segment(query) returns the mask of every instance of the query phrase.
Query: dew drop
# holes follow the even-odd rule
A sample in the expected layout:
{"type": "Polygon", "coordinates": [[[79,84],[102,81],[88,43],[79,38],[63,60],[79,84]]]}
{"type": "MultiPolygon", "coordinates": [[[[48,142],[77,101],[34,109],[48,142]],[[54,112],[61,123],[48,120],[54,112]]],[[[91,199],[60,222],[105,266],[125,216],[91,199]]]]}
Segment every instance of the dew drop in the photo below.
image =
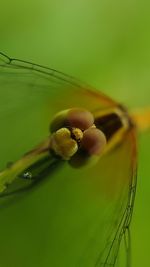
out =
{"type": "Polygon", "coordinates": [[[33,177],[31,172],[25,172],[24,174],[23,172],[22,178],[27,179],[32,179],[33,177]]]}

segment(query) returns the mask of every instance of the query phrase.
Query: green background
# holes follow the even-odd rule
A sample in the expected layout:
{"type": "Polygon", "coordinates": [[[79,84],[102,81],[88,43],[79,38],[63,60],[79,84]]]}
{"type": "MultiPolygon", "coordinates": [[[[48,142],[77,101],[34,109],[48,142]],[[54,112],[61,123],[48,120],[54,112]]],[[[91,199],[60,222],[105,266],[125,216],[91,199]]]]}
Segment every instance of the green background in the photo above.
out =
{"type": "MultiPolygon", "coordinates": [[[[23,59],[28,60],[60,70],[79,78],[97,88],[130,107],[148,106],[150,101],[150,37],[149,33],[150,25],[150,17],[149,15],[150,5],[149,1],[135,1],[131,0],[123,1],[98,1],[81,0],[73,1],[51,1],[46,0],[42,1],[36,0],[18,1],[16,0],[12,1],[8,0],[1,3],[0,16],[0,50],[11,56],[23,59]]],[[[135,209],[132,224],[132,243],[133,267],[149,266],[149,255],[150,221],[149,208],[150,196],[149,192],[150,184],[149,178],[150,168],[149,162],[150,134],[146,133],[139,136],[139,169],[137,195],[135,209]]],[[[6,262],[10,264],[8,259],[12,258],[11,265],[13,266],[13,251],[10,251],[8,246],[7,255],[5,249],[2,253],[6,254],[6,262]]],[[[14,228],[15,232],[20,225],[14,218],[10,224],[10,228],[14,228]]],[[[22,241],[20,236],[20,245],[26,250],[26,240],[22,241]]],[[[3,208],[1,216],[8,216],[9,221],[8,213],[3,208]]],[[[0,241],[5,243],[5,234],[0,241]]],[[[25,255],[29,258],[32,254],[32,246],[31,248],[31,255],[25,255]]],[[[26,211],[21,210],[20,216],[26,211]]],[[[15,216],[12,209],[12,216],[15,216]]],[[[41,228],[43,226],[41,218],[41,228]]],[[[9,231],[9,229],[4,229],[4,231],[9,231]]],[[[33,234],[33,239],[37,237],[33,234]]],[[[32,216],[32,208],[30,211],[32,216]]],[[[38,266],[42,266],[40,262],[38,266]]],[[[30,219],[28,227],[30,226],[30,219]]],[[[42,200],[38,203],[41,204],[42,200]]]]}

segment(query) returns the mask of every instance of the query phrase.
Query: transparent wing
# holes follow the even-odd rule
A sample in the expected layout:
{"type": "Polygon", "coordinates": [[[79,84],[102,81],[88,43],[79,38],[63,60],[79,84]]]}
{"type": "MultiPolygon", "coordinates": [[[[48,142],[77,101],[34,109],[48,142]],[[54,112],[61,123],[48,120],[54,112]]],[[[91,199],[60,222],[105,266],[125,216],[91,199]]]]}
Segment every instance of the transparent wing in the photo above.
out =
{"type": "MultiPolygon", "coordinates": [[[[105,157],[108,161],[109,175],[107,172],[107,177],[111,177],[111,172],[113,177],[106,182],[107,189],[109,193],[113,196],[117,197],[116,201],[118,202],[114,205],[114,209],[112,212],[110,220],[111,222],[110,233],[108,236],[104,250],[100,255],[97,261],[95,266],[115,266],[117,259],[118,254],[123,235],[125,240],[126,244],[127,257],[129,257],[130,251],[130,239],[129,228],[132,216],[134,204],[136,190],[137,178],[136,145],[136,140],[135,131],[131,130],[127,135],[123,142],[116,150],[112,155],[112,162],[109,162],[108,157],[110,156],[105,157]],[[112,184],[108,184],[111,180],[112,184]],[[110,192],[108,189],[110,187],[110,192]]],[[[125,266],[130,266],[130,258],[127,258],[125,266]]],[[[109,231],[108,229],[107,235],[109,231]]]]}
{"type": "Polygon", "coordinates": [[[29,151],[33,147],[43,140],[49,133],[49,125],[52,118],[59,111],[68,108],[76,106],[87,108],[90,110],[102,109],[117,105],[113,100],[112,100],[100,93],[90,89],[74,79],[57,71],[37,65],[22,61],[11,59],[1,53],[0,58],[0,110],[1,130],[0,134],[1,142],[0,147],[3,157],[0,162],[0,169],[6,166],[5,164],[15,160],[21,156],[23,152],[29,151]]]}
{"type": "MultiPolygon", "coordinates": [[[[47,197],[43,204],[39,203],[36,215],[40,225],[35,227],[34,217],[30,213],[30,229],[37,234],[41,244],[47,242],[46,246],[40,247],[40,253],[42,260],[38,260],[37,252],[33,257],[39,241],[31,239],[29,228],[24,234],[21,229],[26,229],[27,218],[22,213],[21,223],[23,228],[17,230],[17,235],[21,235],[26,238],[29,234],[30,245],[24,251],[20,249],[20,242],[15,241],[15,248],[18,253],[18,257],[24,258],[23,266],[31,266],[29,261],[30,257],[23,256],[29,254],[32,249],[32,265],[46,266],[51,262],[51,266],[74,267],[115,266],[120,242],[123,235],[130,222],[133,206],[136,184],[135,174],[136,164],[136,157],[134,129],[125,136],[124,141],[110,153],[101,158],[97,163],[90,168],[73,169],[66,163],[61,169],[55,168],[55,171],[49,174],[45,184],[37,188],[37,193],[34,192],[28,196],[32,204],[30,212],[37,209],[37,199],[34,195],[40,193],[40,199],[47,197]],[[51,217],[46,217],[48,212],[51,217]]],[[[47,137],[50,122],[54,114],[61,110],[79,106],[92,111],[111,108],[117,106],[116,102],[99,93],[68,76],[56,71],[23,61],[13,60],[1,54],[0,65],[0,116],[1,120],[0,143],[1,154],[0,165],[0,169],[4,169],[9,162],[13,162],[19,159],[23,154],[31,149],[47,137]]],[[[3,250],[8,250],[8,246],[9,236],[5,232],[5,238],[2,237],[3,250]]],[[[5,267],[6,258],[1,257],[1,261],[5,267]]],[[[11,232],[12,240],[16,240],[15,236],[11,232]]],[[[0,220],[0,228],[3,229],[2,223],[0,220]]]]}
{"type": "Polygon", "coordinates": [[[73,217],[77,219],[77,222],[71,230],[71,238],[65,242],[73,243],[74,251],[77,251],[77,243],[74,243],[74,234],[76,234],[75,240],[80,243],[81,255],[72,256],[74,262],[76,259],[76,266],[101,267],[116,266],[117,258],[121,240],[124,235],[129,228],[131,218],[133,209],[136,187],[136,160],[135,139],[135,135],[133,131],[128,133],[123,142],[110,153],[104,157],[100,159],[96,166],[89,169],[75,171],[67,168],[66,171],[66,176],[68,172],[72,180],[67,182],[73,184],[74,190],[69,193],[72,194],[78,199],[77,202],[80,202],[80,206],[79,213],[82,214],[80,220],[77,212],[73,217]]]}

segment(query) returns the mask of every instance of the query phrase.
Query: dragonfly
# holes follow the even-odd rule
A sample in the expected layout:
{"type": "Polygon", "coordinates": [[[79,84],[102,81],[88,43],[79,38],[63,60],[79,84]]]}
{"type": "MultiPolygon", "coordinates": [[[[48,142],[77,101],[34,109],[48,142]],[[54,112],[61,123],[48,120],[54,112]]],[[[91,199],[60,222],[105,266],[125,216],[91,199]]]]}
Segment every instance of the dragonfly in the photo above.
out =
{"type": "Polygon", "coordinates": [[[56,178],[63,168],[65,185],[74,195],[75,204],[78,197],[81,201],[81,207],[83,214],[83,222],[75,223],[74,228],[80,229],[80,235],[84,231],[84,241],[73,266],[99,267],[117,266],[119,249],[122,239],[126,240],[127,261],[126,266],[130,266],[129,252],[130,248],[130,225],[134,206],[137,183],[137,136],[139,131],[147,130],[150,125],[150,108],[128,112],[126,107],[97,90],[73,77],[56,70],[26,61],[12,58],[0,52],[0,93],[1,105],[0,109],[1,125],[0,137],[1,142],[0,179],[0,198],[5,198],[29,189],[46,178],[53,179],[53,169],[56,178]]]}

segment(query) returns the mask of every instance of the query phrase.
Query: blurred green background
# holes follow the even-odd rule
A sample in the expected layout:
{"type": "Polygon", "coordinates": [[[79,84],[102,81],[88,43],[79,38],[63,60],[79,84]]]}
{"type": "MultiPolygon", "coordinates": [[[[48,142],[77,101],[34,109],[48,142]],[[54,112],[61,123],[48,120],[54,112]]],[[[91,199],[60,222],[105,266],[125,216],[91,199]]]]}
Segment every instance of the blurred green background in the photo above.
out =
{"type": "MultiPolygon", "coordinates": [[[[23,59],[28,60],[60,70],[72,75],[86,82],[99,89],[120,102],[126,104],[129,108],[150,105],[150,36],[149,32],[150,28],[150,15],[149,17],[150,3],[148,0],[133,0],[121,1],[99,0],[95,1],[84,0],[70,1],[64,0],[60,1],[48,0],[2,1],[0,11],[0,50],[11,56],[23,59]]],[[[148,132],[139,137],[139,166],[138,185],[135,209],[132,224],[132,243],[133,267],[149,266],[149,261],[150,217],[149,210],[150,195],[149,193],[150,183],[149,179],[150,167],[149,163],[150,135],[148,132]]],[[[12,258],[11,265],[13,267],[13,251],[9,251],[9,244],[5,262],[9,262],[5,267],[10,265],[9,257],[12,258]]],[[[10,227],[16,231],[19,226],[13,217],[10,227]]],[[[9,217],[7,212],[3,208],[1,216],[9,217]]],[[[26,254],[26,258],[32,256],[32,246],[31,249],[31,255],[26,254]]],[[[20,246],[24,245],[20,236],[20,246]]],[[[0,241],[4,242],[5,238],[5,234],[0,241]]],[[[20,216],[25,212],[21,209],[20,216]]],[[[29,218],[28,227],[30,227],[30,216],[29,218]]],[[[32,213],[32,209],[26,214],[32,213]]],[[[12,211],[12,217],[16,214],[12,211]]],[[[5,248],[2,253],[6,254],[5,248]]],[[[41,227],[43,226],[41,217],[41,227]]],[[[9,231],[9,229],[4,229],[4,231],[9,231]]],[[[35,228],[36,226],[36,217],[35,219],[35,228]]],[[[33,239],[36,238],[33,233],[33,239]]],[[[42,266],[40,262],[38,266],[42,266]]]]}

